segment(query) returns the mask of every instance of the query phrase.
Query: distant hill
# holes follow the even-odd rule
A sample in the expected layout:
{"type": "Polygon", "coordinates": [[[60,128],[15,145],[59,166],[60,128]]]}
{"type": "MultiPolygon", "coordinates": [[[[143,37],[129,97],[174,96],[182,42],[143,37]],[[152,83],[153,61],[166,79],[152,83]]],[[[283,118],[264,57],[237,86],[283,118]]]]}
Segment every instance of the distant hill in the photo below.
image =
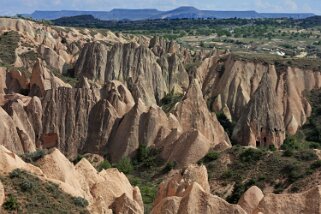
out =
{"type": "Polygon", "coordinates": [[[186,18],[190,19],[201,18],[215,18],[219,19],[236,18],[244,18],[248,19],[255,18],[284,18],[303,19],[308,17],[315,16],[315,14],[309,13],[259,13],[255,11],[222,11],[202,10],[192,7],[180,7],[173,10],[167,11],[160,11],[156,9],[114,9],[110,11],[74,11],[70,10],[54,11],[36,11],[31,14],[23,14],[23,16],[30,17],[37,20],[51,20],[58,19],[63,17],[67,17],[83,15],[91,15],[97,19],[106,20],[135,20],[158,19],[177,19],[186,18]]]}

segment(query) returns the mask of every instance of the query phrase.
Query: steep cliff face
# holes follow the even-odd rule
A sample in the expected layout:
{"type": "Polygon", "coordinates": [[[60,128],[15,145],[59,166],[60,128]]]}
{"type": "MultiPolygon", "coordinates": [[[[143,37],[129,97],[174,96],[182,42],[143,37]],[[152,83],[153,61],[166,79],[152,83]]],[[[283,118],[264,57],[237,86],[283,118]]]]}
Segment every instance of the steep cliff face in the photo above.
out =
{"type": "Polygon", "coordinates": [[[12,96],[10,97],[6,97],[6,102],[3,106],[2,111],[3,119],[2,123],[4,127],[3,132],[3,140],[1,144],[2,145],[6,146],[16,153],[21,154],[35,151],[37,146],[39,145],[40,136],[42,131],[42,108],[40,99],[37,97],[12,96]],[[4,142],[6,138],[8,142],[4,142]]]}
{"type": "Polygon", "coordinates": [[[141,98],[148,106],[157,103],[170,91],[175,88],[187,88],[189,83],[188,75],[180,59],[175,54],[169,55],[162,55],[160,59],[148,48],[142,45],[136,43],[120,44],[115,44],[110,50],[105,44],[99,43],[92,43],[85,46],[80,55],[79,59],[76,64],[75,71],[76,75],[80,77],[84,77],[102,84],[112,80],[118,80],[125,84],[132,93],[136,101],[141,98]]]}
{"type": "Polygon", "coordinates": [[[43,62],[39,60],[38,59],[33,68],[31,77],[30,82],[30,95],[34,96],[38,96],[40,97],[44,96],[45,92],[48,90],[57,88],[62,87],[71,88],[71,86],[70,85],[65,83],[60,79],[54,75],[54,74],[47,70],[45,62],[43,62]]]}
{"type": "Polygon", "coordinates": [[[244,145],[267,145],[274,144],[277,148],[282,144],[286,133],[295,134],[298,128],[305,123],[311,112],[311,107],[302,93],[320,87],[320,72],[292,67],[282,66],[253,61],[236,59],[233,55],[226,55],[222,56],[216,55],[206,59],[196,72],[196,76],[202,84],[202,90],[205,97],[210,103],[210,108],[216,112],[224,112],[227,117],[237,122],[237,127],[234,132],[233,139],[244,145]]]}
{"type": "Polygon", "coordinates": [[[267,72],[262,79],[258,88],[253,95],[248,104],[247,107],[240,118],[235,128],[233,133],[233,137],[238,143],[242,144],[246,141],[245,145],[258,146],[267,146],[272,143],[277,149],[281,146],[286,136],[286,133],[284,125],[284,121],[282,119],[283,115],[281,114],[282,110],[282,106],[278,106],[277,99],[277,95],[271,80],[267,72]]]}
{"type": "MultiPolygon", "coordinates": [[[[43,111],[43,136],[56,134],[58,137],[57,142],[57,147],[69,157],[76,157],[78,150],[82,149],[87,137],[88,129],[88,122],[90,111],[97,102],[100,95],[95,94],[95,91],[88,89],[80,89],[58,88],[60,89],[47,90],[42,101],[43,111]]],[[[43,142],[41,143],[45,144],[48,142],[43,142]]]]}
{"type": "Polygon", "coordinates": [[[201,88],[199,82],[195,78],[192,82],[182,102],[178,103],[175,110],[175,114],[180,122],[184,131],[188,131],[194,129],[198,130],[208,139],[211,144],[211,148],[215,148],[215,147],[224,149],[230,147],[230,142],[228,137],[223,128],[218,121],[215,114],[211,114],[208,109],[202,93],[201,88]]]}

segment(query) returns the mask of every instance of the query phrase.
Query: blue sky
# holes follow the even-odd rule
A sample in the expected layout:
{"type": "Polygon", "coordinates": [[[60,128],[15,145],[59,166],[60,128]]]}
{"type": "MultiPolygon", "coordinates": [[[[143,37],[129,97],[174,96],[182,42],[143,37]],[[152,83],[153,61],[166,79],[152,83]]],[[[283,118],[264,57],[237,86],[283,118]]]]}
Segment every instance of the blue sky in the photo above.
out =
{"type": "Polygon", "coordinates": [[[200,9],[221,10],[255,10],[259,12],[312,12],[317,14],[321,14],[321,0],[223,0],[148,0],[0,0],[0,15],[12,15],[18,13],[30,13],[36,10],[59,10],[63,9],[67,10],[109,10],[115,8],[157,8],[163,10],[172,9],[181,6],[194,6],[200,9]]]}

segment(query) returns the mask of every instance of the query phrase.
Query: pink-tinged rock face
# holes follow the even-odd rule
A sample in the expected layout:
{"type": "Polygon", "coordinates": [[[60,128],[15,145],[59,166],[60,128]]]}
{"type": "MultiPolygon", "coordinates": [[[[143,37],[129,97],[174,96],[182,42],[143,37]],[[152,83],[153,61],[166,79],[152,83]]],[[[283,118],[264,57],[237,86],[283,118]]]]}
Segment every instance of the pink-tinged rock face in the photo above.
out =
{"type": "Polygon", "coordinates": [[[215,148],[216,146],[223,145],[222,149],[227,148],[231,146],[229,139],[226,134],[223,128],[217,120],[216,115],[210,113],[208,109],[205,101],[202,94],[201,87],[198,80],[193,80],[182,102],[176,105],[175,114],[183,129],[183,131],[198,130],[201,134],[205,136],[210,143],[210,147],[215,148]]]}
{"type": "Polygon", "coordinates": [[[196,73],[196,77],[200,82],[202,87],[202,91],[205,98],[213,101],[211,107],[217,112],[224,112],[225,115],[237,123],[236,130],[235,129],[232,139],[243,145],[258,146],[273,145],[278,148],[283,143],[286,133],[291,134],[295,134],[299,127],[303,125],[307,120],[311,113],[311,107],[307,100],[304,96],[303,92],[315,89],[320,88],[320,72],[290,67],[280,68],[276,66],[248,60],[241,61],[236,59],[233,55],[229,55],[223,56],[215,55],[203,61],[196,73]]]}
{"type": "Polygon", "coordinates": [[[174,213],[221,213],[240,213],[245,214],[246,212],[238,205],[233,205],[228,203],[219,197],[215,196],[210,193],[208,181],[206,168],[203,166],[190,166],[181,172],[171,172],[173,173],[168,179],[164,181],[160,184],[156,199],[155,199],[152,211],[151,213],[155,214],[167,212],[174,213]]]}
{"type": "Polygon", "coordinates": [[[42,134],[41,137],[41,147],[44,149],[48,149],[53,148],[58,146],[58,137],[57,133],[50,133],[46,134],[42,134]]]}

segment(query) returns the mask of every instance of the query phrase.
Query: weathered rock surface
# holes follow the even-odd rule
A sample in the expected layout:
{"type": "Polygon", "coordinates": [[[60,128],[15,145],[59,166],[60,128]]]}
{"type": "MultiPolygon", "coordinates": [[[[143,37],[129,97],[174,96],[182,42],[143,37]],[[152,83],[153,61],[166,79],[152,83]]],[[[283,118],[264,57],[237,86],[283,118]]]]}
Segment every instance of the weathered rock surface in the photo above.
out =
{"type": "MultiPolygon", "coordinates": [[[[15,123],[16,132],[18,135],[20,140],[20,144],[21,144],[25,153],[32,152],[36,150],[36,144],[35,146],[36,138],[34,128],[29,119],[28,115],[24,108],[24,105],[22,100],[12,100],[5,104],[4,108],[10,116],[12,118],[14,125],[15,123]]],[[[31,98],[25,98],[29,100],[26,102],[30,102],[31,98]]]]}
{"type": "Polygon", "coordinates": [[[256,214],[262,213],[266,214],[283,213],[304,214],[317,213],[321,213],[320,197],[321,195],[321,186],[316,187],[303,193],[287,194],[269,194],[264,197],[259,204],[257,208],[253,213],[256,214]]]}
{"type": "MultiPolygon", "coordinates": [[[[88,122],[90,111],[100,98],[100,94],[95,92],[94,90],[86,89],[80,89],[60,88],[46,91],[45,95],[42,101],[43,111],[43,135],[52,134],[57,134],[58,138],[57,146],[66,156],[74,159],[78,151],[82,149],[87,138],[88,128],[88,122]]],[[[46,144],[46,141],[41,143],[46,144]]]]}
{"type": "Polygon", "coordinates": [[[2,145],[10,149],[11,150],[16,152],[20,154],[24,153],[23,147],[20,140],[19,136],[16,130],[16,127],[13,120],[12,119],[2,107],[0,107],[0,119],[1,117],[0,124],[0,128],[1,132],[0,137],[0,145],[2,145]]]}
{"type": "MultiPolygon", "coordinates": [[[[91,213],[114,213],[120,211],[126,213],[144,213],[144,209],[140,191],[137,187],[132,187],[125,175],[116,169],[112,169],[104,170],[99,173],[84,157],[75,167],[59,150],[55,149],[36,162],[38,167],[26,163],[18,156],[5,148],[4,146],[0,146],[0,174],[5,175],[18,168],[22,169],[39,177],[40,179],[50,181],[57,184],[64,191],[73,196],[86,198],[88,200],[89,204],[88,208],[91,213]]],[[[0,200],[3,195],[0,187],[0,200]]]]}
{"type": "Polygon", "coordinates": [[[7,88],[6,84],[6,80],[7,72],[6,68],[2,67],[0,67],[0,94],[4,94],[7,88]]]}
{"type": "MultiPolygon", "coordinates": [[[[175,141],[166,147],[165,148],[162,153],[163,158],[166,160],[175,162],[179,167],[187,166],[190,164],[196,163],[206,155],[209,151],[211,147],[210,141],[197,130],[193,130],[184,133],[175,141]]],[[[163,142],[167,144],[167,142],[163,142]]]]}
{"type": "Polygon", "coordinates": [[[71,86],[70,85],[65,83],[60,79],[46,69],[45,65],[42,64],[40,60],[38,60],[35,64],[32,71],[32,77],[31,75],[30,85],[31,95],[36,95],[40,97],[44,96],[45,92],[45,91],[56,88],[63,87],[71,88],[71,86]]]}
{"type": "Polygon", "coordinates": [[[182,176],[180,172],[176,172],[172,177],[165,181],[160,185],[158,193],[154,203],[152,213],[207,213],[238,213],[247,214],[240,206],[236,205],[232,205],[220,198],[211,194],[210,195],[206,168],[203,166],[199,167],[191,166],[184,171],[182,176]]]}
{"type": "Polygon", "coordinates": [[[281,113],[282,111],[279,107],[277,101],[277,95],[274,90],[271,80],[266,72],[261,81],[258,89],[256,90],[248,104],[246,110],[242,113],[244,113],[239,120],[233,132],[233,138],[239,143],[244,145],[257,146],[266,146],[273,145],[277,148],[280,148],[286,136],[284,124],[281,113]]]}
{"type": "Polygon", "coordinates": [[[208,177],[207,170],[205,166],[190,165],[185,169],[179,170],[175,170],[169,173],[168,177],[160,184],[158,190],[157,195],[154,201],[154,205],[156,205],[162,201],[164,199],[168,197],[177,196],[182,196],[187,188],[193,183],[196,182],[207,192],[211,191],[210,190],[210,187],[208,181],[208,177]]]}
{"type": "Polygon", "coordinates": [[[198,130],[209,140],[210,144],[210,148],[216,148],[225,149],[231,146],[229,139],[223,128],[218,121],[215,114],[211,114],[208,109],[205,101],[202,94],[201,87],[198,80],[194,79],[191,84],[182,102],[177,105],[174,113],[178,119],[184,131],[189,131],[194,129],[198,130]]]}
{"type": "Polygon", "coordinates": [[[3,185],[0,181],[0,212],[2,208],[2,204],[4,203],[5,199],[5,190],[3,185]]]}
{"type": "Polygon", "coordinates": [[[278,147],[282,144],[286,133],[291,134],[295,134],[298,128],[304,124],[311,113],[311,107],[304,97],[303,92],[318,88],[320,88],[321,77],[319,72],[290,67],[274,65],[266,63],[247,60],[240,60],[231,54],[221,56],[215,55],[210,58],[206,59],[198,69],[196,75],[202,85],[202,90],[206,99],[212,102],[211,108],[218,112],[223,111],[228,118],[230,113],[232,120],[238,122],[238,128],[242,127],[242,131],[239,132],[243,137],[238,134],[234,135],[233,139],[244,145],[269,145],[273,144],[278,147]]]}
{"type": "Polygon", "coordinates": [[[132,95],[125,85],[118,81],[114,80],[114,81],[107,82],[107,84],[103,87],[102,92],[102,97],[104,97],[110,102],[117,112],[119,116],[123,117],[122,116],[129,112],[131,108],[135,105],[135,101],[132,95]]]}
{"type": "Polygon", "coordinates": [[[44,174],[43,173],[39,168],[34,166],[34,165],[26,163],[17,155],[6,148],[4,146],[0,145],[0,173],[1,175],[10,173],[12,170],[17,169],[17,168],[22,169],[37,175],[41,176],[44,174]]]}
{"type": "Polygon", "coordinates": [[[140,98],[144,101],[147,106],[158,103],[165,94],[175,88],[187,88],[189,83],[189,78],[184,66],[178,56],[174,54],[166,56],[162,56],[157,64],[157,56],[148,48],[142,45],[136,43],[118,44],[113,45],[111,49],[103,43],[90,43],[85,46],[82,51],[76,64],[75,70],[75,74],[80,77],[85,77],[103,84],[111,80],[118,80],[125,84],[132,93],[136,101],[140,98]]]}
{"type": "Polygon", "coordinates": [[[88,120],[88,132],[86,142],[84,146],[84,151],[87,152],[95,153],[99,154],[106,150],[106,147],[116,121],[120,120],[118,114],[115,109],[107,100],[104,99],[99,101],[93,107],[90,112],[88,120]]]}
{"type": "Polygon", "coordinates": [[[253,186],[247,190],[242,196],[238,202],[238,206],[239,205],[249,214],[253,213],[253,212],[258,206],[260,202],[264,197],[263,193],[258,187],[254,186],[253,186]]]}

